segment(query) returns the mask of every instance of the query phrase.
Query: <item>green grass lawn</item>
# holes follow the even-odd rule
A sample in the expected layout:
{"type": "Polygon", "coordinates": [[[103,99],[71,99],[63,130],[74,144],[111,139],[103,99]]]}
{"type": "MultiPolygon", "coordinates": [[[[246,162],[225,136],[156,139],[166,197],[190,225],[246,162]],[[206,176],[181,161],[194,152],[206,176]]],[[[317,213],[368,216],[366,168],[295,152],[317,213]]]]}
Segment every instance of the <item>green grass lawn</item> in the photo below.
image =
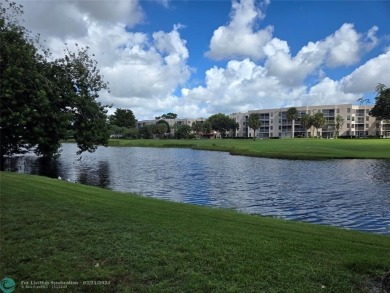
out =
{"type": "Polygon", "coordinates": [[[16,292],[21,292],[21,281],[108,281],[107,285],[75,285],[55,292],[227,292],[366,292],[380,287],[381,277],[390,270],[390,237],[304,223],[247,215],[228,210],[208,208],[147,198],[36,176],[2,172],[0,176],[1,196],[1,225],[0,278],[9,277],[16,281],[16,292]]]}
{"type": "Polygon", "coordinates": [[[352,159],[356,158],[379,159],[390,159],[390,139],[287,139],[272,139],[258,140],[254,141],[250,139],[225,139],[203,140],[162,140],[158,139],[122,140],[119,139],[115,140],[110,140],[110,145],[115,146],[133,146],[156,147],[187,147],[197,149],[202,149],[222,151],[227,151],[235,155],[244,155],[274,158],[295,159],[352,159]]]}

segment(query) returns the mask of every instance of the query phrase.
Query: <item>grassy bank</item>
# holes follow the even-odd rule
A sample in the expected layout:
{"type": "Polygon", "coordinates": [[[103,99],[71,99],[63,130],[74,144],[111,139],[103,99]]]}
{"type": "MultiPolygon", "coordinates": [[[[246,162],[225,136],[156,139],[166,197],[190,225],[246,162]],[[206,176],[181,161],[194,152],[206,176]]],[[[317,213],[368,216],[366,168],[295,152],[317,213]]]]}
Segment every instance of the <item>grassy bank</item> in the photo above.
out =
{"type": "Polygon", "coordinates": [[[0,278],[11,277],[16,281],[17,292],[21,292],[21,281],[79,281],[78,285],[67,286],[62,292],[289,292],[366,292],[380,285],[380,277],[390,269],[390,237],[363,233],[322,226],[240,214],[232,211],[200,207],[140,197],[42,177],[1,172],[1,259],[0,278]],[[81,281],[106,281],[103,285],[81,284],[81,281]]]}
{"type": "Polygon", "coordinates": [[[240,155],[255,156],[273,158],[296,159],[353,159],[357,158],[364,159],[390,159],[390,139],[335,139],[331,140],[327,139],[272,139],[262,140],[226,139],[204,140],[160,140],[156,139],[152,140],[110,140],[110,145],[115,146],[131,146],[154,147],[184,147],[207,150],[226,151],[236,155],[240,155]]]}

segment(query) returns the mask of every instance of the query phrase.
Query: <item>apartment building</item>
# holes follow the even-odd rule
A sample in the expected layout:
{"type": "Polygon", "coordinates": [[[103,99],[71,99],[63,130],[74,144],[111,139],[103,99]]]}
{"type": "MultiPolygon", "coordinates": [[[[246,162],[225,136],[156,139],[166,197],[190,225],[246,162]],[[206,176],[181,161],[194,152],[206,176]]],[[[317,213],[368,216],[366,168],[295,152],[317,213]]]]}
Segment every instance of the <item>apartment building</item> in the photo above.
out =
{"type": "MultiPolygon", "coordinates": [[[[390,121],[380,121],[369,115],[369,111],[374,106],[364,105],[342,104],[340,105],[331,105],[309,106],[296,107],[298,112],[298,118],[294,124],[294,137],[312,137],[333,138],[336,132],[335,125],[336,116],[341,115],[344,121],[338,135],[342,137],[368,137],[372,136],[390,138],[390,121]],[[313,127],[306,129],[301,125],[301,117],[305,114],[313,115],[319,112],[323,113],[327,123],[320,130],[313,127]]],[[[271,109],[253,110],[243,113],[234,113],[229,116],[238,123],[239,127],[236,131],[231,131],[229,137],[249,138],[254,137],[254,130],[248,126],[248,118],[251,113],[258,113],[261,124],[260,128],[256,130],[256,138],[284,138],[292,136],[292,121],[288,121],[287,116],[287,112],[288,108],[280,108],[278,109],[271,109]]],[[[201,118],[196,119],[164,119],[169,125],[171,129],[171,135],[174,135],[174,125],[185,125],[192,126],[193,122],[203,122],[207,119],[201,118]]],[[[159,120],[145,120],[137,122],[137,127],[140,128],[145,125],[156,124],[159,120]]]]}
{"type": "MultiPolygon", "coordinates": [[[[336,132],[335,125],[335,119],[339,114],[343,117],[344,122],[339,132],[339,136],[352,137],[362,137],[377,136],[390,138],[390,122],[383,121],[379,121],[374,117],[370,117],[369,112],[372,106],[362,105],[343,104],[341,105],[332,105],[310,106],[296,107],[298,111],[298,118],[295,122],[294,133],[294,137],[298,137],[313,136],[325,138],[333,138],[336,132]],[[308,130],[303,127],[300,120],[304,114],[308,114],[313,115],[318,112],[323,113],[326,120],[326,125],[319,129],[312,127],[308,130]]],[[[236,132],[235,137],[254,137],[254,130],[248,126],[248,118],[251,113],[258,113],[261,124],[260,128],[256,130],[256,138],[272,138],[274,137],[283,138],[292,136],[292,121],[288,121],[287,116],[287,112],[288,108],[281,108],[279,109],[273,109],[255,110],[244,113],[236,113],[229,115],[239,123],[239,128],[236,132]]]]}

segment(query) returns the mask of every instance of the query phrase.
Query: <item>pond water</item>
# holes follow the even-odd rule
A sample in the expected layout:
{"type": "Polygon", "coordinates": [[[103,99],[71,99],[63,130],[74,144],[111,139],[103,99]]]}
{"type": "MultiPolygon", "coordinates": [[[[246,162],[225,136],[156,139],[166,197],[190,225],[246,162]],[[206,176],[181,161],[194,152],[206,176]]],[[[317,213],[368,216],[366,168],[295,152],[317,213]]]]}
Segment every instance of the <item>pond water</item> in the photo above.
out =
{"type": "Polygon", "coordinates": [[[160,148],[143,148],[99,147],[95,153],[84,153],[80,156],[75,155],[77,148],[75,144],[64,144],[61,156],[49,164],[34,156],[25,156],[15,157],[8,161],[8,168],[14,171],[48,176],[56,178],[60,176],[73,182],[99,186],[119,191],[134,192],[147,196],[194,204],[236,209],[241,212],[336,226],[370,232],[390,235],[390,160],[332,160],[322,161],[284,160],[235,156],[222,152],[201,151],[188,149],[160,148]]]}

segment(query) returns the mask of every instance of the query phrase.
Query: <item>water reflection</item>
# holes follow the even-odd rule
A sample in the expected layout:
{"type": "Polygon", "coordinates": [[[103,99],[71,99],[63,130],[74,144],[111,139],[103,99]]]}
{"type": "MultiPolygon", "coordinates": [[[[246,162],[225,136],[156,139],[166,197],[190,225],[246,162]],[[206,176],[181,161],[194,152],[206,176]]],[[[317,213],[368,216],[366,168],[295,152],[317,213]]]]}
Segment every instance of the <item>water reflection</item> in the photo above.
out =
{"type": "Polygon", "coordinates": [[[296,220],[305,221],[385,234],[390,234],[390,161],[382,160],[340,160],[318,161],[295,161],[233,156],[221,152],[195,151],[188,149],[124,148],[99,148],[94,154],[84,154],[80,157],[75,156],[77,146],[70,144],[65,144],[60,158],[50,162],[44,162],[32,156],[18,157],[14,158],[9,168],[15,171],[56,177],[60,176],[71,181],[94,185],[120,191],[135,192],[148,196],[195,204],[231,208],[247,213],[275,216],[296,220]]]}

